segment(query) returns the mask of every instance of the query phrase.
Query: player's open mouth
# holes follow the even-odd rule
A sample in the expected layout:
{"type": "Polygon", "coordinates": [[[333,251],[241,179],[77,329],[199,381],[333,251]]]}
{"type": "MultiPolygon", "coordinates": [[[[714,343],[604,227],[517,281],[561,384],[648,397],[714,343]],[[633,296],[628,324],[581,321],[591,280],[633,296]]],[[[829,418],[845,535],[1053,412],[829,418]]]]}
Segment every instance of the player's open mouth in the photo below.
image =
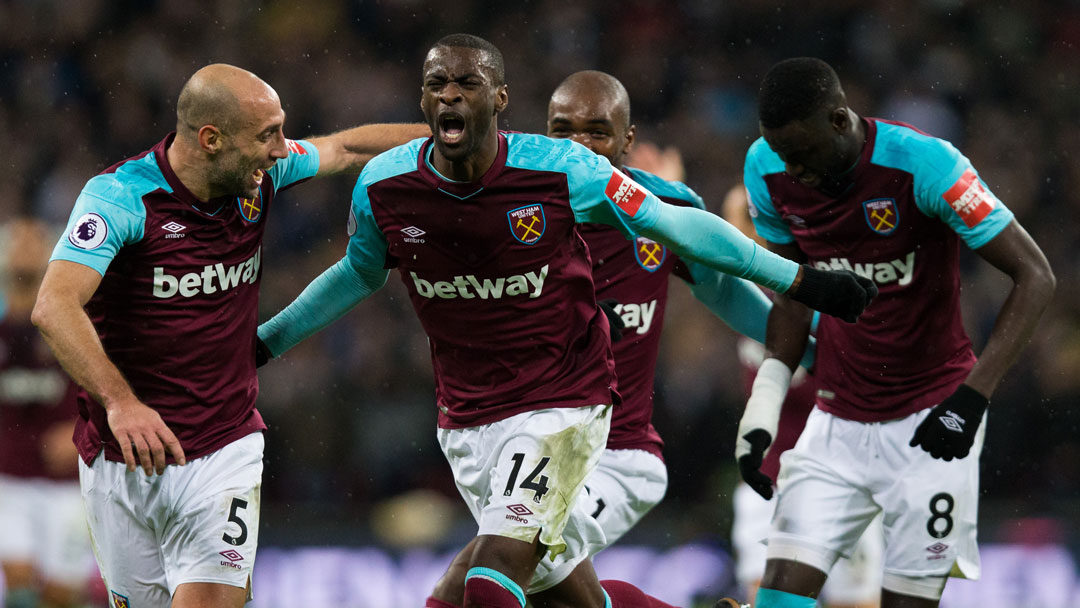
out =
{"type": "Polygon", "coordinates": [[[265,173],[263,169],[257,169],[253,174],[254,180],[257,185],[261,185],[261,182],[265,173]]]}
{"type": "Polygon", "coordinates": [[[455,113],[448,112],[440,115],[438,119],[439,135],[442,142],[450,144],[455,144],[460,142],[463,138],[465,127],[465,123],[464,118],[455,113]]]}

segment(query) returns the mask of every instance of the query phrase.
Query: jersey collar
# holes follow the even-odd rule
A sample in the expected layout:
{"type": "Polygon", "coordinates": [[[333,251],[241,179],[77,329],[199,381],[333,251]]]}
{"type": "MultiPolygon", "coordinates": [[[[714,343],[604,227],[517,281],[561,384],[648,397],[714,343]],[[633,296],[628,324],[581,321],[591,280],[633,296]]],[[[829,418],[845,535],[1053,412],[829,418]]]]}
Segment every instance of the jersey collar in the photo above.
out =
{"type": "Polygon", "coordinates": [[[418,170],[423,179],[434,188],[459,199],[465,199],[473,196],[486,188],[495,181],[505,168],[508,144],[504,133],[500,131],[498,135],[498,151],[494,161],[491,166],[478,181],[470,182],[458,182],[446,180],[429,166],[426,159],[434,143],[434,138],[432,137],[425,141],[421,146],[418,157],[418,170]]]}

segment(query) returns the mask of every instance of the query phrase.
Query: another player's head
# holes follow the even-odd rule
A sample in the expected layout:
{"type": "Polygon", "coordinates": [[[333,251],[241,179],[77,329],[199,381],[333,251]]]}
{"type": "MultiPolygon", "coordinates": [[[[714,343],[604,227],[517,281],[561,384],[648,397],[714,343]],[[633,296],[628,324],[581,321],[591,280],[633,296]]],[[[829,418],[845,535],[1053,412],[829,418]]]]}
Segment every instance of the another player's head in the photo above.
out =
{"type": "Polygon", "coordinates": [[[288,154],[283,132],[285,116],[277,93],[266,83],[251,72],[226,64],[212,64],[198,70],[186,83],[180,93],[177,106],[177,142],[189,150],[196,150],[203,160],[211,197],[226,196],[256,197],[265,171],[288,154]]]}
{"type": "Polygon", "coordinates": [[[785,163],[786,172],[807,186],[831,193],[846,186],[844,176],[855,164],[862,146],[859,117],[847,107],[847,101],[836,73],[827,63],[817,58],[799,57],[782,61],[770,68],[761,85],[758,102],[761,133],[770,147],[785,163]]]}
{"type": "Polygon", "coordinates": [[[621,168],[626,154],[630,151],[634,140],[635,128],[630,122],[630,102],[626,89],[618,79],[606,73],[598,71],[581,71],[570,75],[557,87],[549,101],[547,127],[548,136],[558,138],[568,138],[584,145],[596,153],[606,157],[616,167],[621,168]]]}
{"type": "Polygon", "coordinates": [[[472,156],[484,143],[497,135],[497,115],[509,105],[502,54],[493,44],[476,36],[465,34],[454,34],[442,38],[430,48],[423,65],[421,108],[434,137],[436,147],[441,155],[451,162],[460,162],[472,156]]]}

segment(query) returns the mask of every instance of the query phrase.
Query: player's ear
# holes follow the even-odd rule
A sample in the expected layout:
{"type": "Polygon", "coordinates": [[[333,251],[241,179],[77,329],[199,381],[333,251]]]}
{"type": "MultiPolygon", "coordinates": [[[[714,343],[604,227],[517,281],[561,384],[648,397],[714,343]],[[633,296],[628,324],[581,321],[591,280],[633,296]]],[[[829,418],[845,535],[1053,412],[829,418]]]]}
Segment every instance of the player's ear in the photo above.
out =
{"type": "Polygon", "coordinates": [[[198,131],[197,137],[201,149],[206,152],[211,153],[217,153],[223,147],[223,135],[219,129],[212,125],[204,125],[198,131]]]}
{"type": "Polygon", "coordinates": [[[635,140],[636,132],[636,125],[631,124],[626,131],[625,136],[626,141],[624,148],[624,153],[629,153],[633,146],[635,140]]]}
{"type": "Polygon", "coordinates": [[[841,106],[834,109],[830,114],[830,122],[835,131],[841,133],[845,133],[849,128],[851,124],[850,114],[846,106],[841,106]]]}
{"type": "Polygon", "coordinates": [[[508,105],[508,84],[503,84],[498,87],[496,93],[495,106],[494,108],[496,113],[502,112],[508,105]]]}

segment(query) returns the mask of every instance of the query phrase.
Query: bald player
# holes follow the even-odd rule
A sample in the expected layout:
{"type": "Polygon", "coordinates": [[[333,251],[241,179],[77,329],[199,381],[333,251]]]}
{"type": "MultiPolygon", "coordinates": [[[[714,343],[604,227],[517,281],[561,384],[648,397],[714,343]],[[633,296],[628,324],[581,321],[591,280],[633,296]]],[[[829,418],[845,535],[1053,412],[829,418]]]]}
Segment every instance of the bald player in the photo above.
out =
{"type": "MultiPolygon", "coordinates": [[[[604,533],[604,543],[593,547],[593,554],[616,542],[663,499],[669,477],[662,453],[663,442],[652,424],[654,376],[664,318],[670,276],[677,276],[690,284],[693,294],[736,330],[763,343],[771,302],[753,283],[680,259],[663,245],[644,237],[626,238],[617,229],[603,224],[581,224],[579,230],[589,248],[597,300],[612,308],[621,320],[621,338],[612,342],[616,374],[623,403],[614,408],[606,447],[595,470],[586,482],[590,512],[604,533]]],[[[553,92],[548,107],[547,136],[578,142],[600,155],[665,202],[676,206],[705,208],[701,197],[684,185],[623,164],[634,143],[636,129],[630,119],[630,100],[622,82],[605,72],[581,71],[568,76],[553,92]]],[[[529,589],[548,589],[532,595],[534,604],[546,606],[569,606],[567,590],[579,585],[584,572],[575,570],[567,576],[564,556],[541,560],[529,589]]],[[[457,556],[442,579],[436,585],[429,607],[461,606],[469,559],[476,543],[475,539],[457,556]]]]}
{"type": "Polygon", "coordinates": [[[81,457],[80,478],[94,549],[114,607],[240,607],[249,596],[251,571],[257,546],[264,423],[254,405],[258,389],[254,360],[264,226],[279,190],[310,178],[359,169],[378,152],[429,132],[423,125],[368,125],[303,142],[284,138],[285,115],[276,91],[249,71],[218,63],[200,69],[185,83],[178,100],[176,129],[149,150],[110,167],[87,183],[72,210],[67,230],[55,248],[31,316],[62,365],[81,387],[75,442],[81,457]]]}

